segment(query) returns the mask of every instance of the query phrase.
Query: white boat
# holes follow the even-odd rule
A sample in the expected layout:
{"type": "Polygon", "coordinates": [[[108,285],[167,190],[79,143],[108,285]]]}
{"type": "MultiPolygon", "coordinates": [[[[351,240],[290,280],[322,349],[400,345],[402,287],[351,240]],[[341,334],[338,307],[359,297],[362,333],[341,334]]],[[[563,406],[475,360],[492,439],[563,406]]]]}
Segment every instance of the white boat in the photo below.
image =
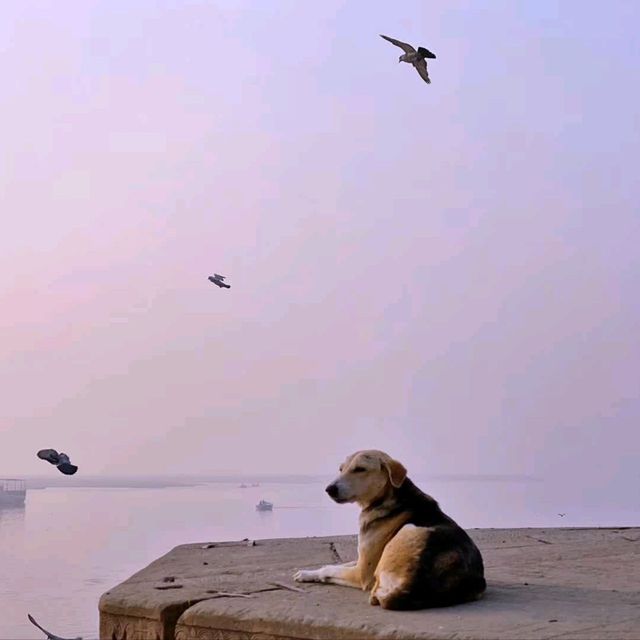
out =
{"type": "Polygon", "coordinates": [[[260,500],[260,501],[256,506],[256,510],[261,511],[272,511],[273,509],[273,503],[264,500],[260,500]]]}

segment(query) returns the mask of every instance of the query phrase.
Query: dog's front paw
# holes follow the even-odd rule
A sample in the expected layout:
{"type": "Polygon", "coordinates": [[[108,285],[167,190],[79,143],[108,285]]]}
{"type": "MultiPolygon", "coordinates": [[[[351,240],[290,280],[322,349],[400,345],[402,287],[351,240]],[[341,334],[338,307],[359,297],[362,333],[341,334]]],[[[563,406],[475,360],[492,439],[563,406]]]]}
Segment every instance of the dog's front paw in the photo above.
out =
{"type": "Polygon", "coordinates": [[[320,581],[319,578],[318,571],[310,570],[298,570],[294,575],[294,580],[298,582],[316,582],[320,581]]]}

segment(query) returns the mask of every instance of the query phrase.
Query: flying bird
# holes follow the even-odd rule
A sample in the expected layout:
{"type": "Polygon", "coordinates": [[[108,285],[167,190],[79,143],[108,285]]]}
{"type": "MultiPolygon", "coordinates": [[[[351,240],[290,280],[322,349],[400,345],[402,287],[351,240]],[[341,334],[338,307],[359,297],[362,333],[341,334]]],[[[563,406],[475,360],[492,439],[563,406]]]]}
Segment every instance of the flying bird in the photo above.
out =
{"type": "Polygon", "coordinates": [[[231,288],[230,285],[229,285],[224,282],[225,278],[225,276],[218,274],[214,274],[214,276],[210,276],[209,275],[208,280],[217,285],[218,287],[223,288],[231,288]]]}
{"type": "MultiPolygon", "coordinates": [[[[46,635],[48,640],[72,640],[68,639],[62,638],[48,631],[38,624],[32,616],[28,613],[28,618],[31,623],[42,631],[46,635]]],[[[74,640],[82,640],[81,636],[73,639],[74,640]]]]}
{"type": "Polygon", "coordinates": [[[71,463],[68,455],[62,452],[58,453],[55,449],[45,449],[38,451],[37,455],[40,459],[45,460],[56,466],[60,472],[66,475],[74,475],[79,468],[71,463]]]}
{"type": "Polygon", "coordinates": [[[566,513],[558,513],[557,515],[560,517],[565,517],[566,513]]]}
{"type": "Polygon", "coordinates": [[[382,38],[401,48],[405,53],[399,57],[399,62],[406,62],[412,64],[426,83],[431,84],[427,69],[426,58],[435,59],[435,55],[427,49],[422,47],[418,47],[417,51],[410,45],[390,37],[380,34],[382,38]]]}

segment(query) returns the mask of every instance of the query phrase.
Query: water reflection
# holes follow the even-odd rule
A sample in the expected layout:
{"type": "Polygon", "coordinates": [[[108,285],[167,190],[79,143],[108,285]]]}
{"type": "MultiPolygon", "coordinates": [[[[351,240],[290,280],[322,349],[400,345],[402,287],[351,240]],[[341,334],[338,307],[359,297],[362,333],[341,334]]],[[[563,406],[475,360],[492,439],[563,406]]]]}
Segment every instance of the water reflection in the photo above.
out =
{"type": "Polygon", "coordinates": [[[17,504],[0,504],[0,545],[5,546],[15,544],[17,537],[22,535],[24,531],[26,514],[26,505],[25,502],[17,504]]]}
{"type": "Polygon", "coordinates": [[[4,505],[0,504],[0,537],[1,539],[3,529],[10,527],[15,530],[15,528],[20,526],[20,523],[24,524],[26,509],[26,504],[12,505],[4,505]]]}

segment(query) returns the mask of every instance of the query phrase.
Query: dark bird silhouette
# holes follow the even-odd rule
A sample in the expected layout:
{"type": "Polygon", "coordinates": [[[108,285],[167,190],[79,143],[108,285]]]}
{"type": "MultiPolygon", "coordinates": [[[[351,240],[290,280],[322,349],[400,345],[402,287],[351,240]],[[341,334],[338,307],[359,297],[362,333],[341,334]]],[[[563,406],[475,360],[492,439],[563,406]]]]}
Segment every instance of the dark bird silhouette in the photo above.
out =
{"type": "Polygon", "coordinates": [[[45,449],[38,451],[37,456],[41,459],[45,460],[56,466],[60,472],[66,475],[74,475],[79,468],[71,463],[68,455],[62,452],[58,453],[55,449],[45,449]]]}
{"type": "Polygon", "coordinates": [[[79,637],[72,639],[66,639],[58,636],[48,631],[38,624],[32,616],[28,613],[28,618],[31,623],[39,629],[46,635],[48,640],[83,640],[79,637]]]}
{"type": "Polygon", "coordinates": [[[422,78],[428,84],[432,83],[428,74],[426,58],[435,59],[435,55],[427,49],[422,47],[418,47],[417,51],[411,45],[387,36],[380,34],[382,38],[401,48],[405,53],[399,57],[399,62],[406,62],[412,64],[422,78]]]}
{"type": "Polygon", "coordinates": [[[231,288],[230,285],[229,285],[224,282],[225,278],[226,277],[218,274],[214,274],[214,276],[210,276],[209,275],[208,280],[215,284],[219,287],[222,288],[227,288],[227,289],[231,288]]]}
{"type": "Polygon", "coordinates": [[[558,513],[558,516],[563,517],[567,514],[565,513],[558,513]]]}

